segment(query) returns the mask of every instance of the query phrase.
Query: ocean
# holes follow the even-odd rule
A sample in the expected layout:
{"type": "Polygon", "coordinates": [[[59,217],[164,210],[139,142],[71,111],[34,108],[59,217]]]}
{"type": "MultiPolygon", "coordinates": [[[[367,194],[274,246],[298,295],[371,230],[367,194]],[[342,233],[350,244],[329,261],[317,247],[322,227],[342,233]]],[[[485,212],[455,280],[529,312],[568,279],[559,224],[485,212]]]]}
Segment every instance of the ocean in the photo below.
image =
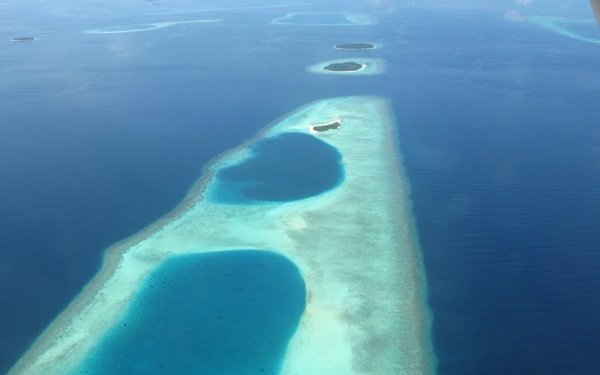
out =
{"type": "MultiPolygon", "coordinates": [[[[600,242],[600,131],[598,127],[598,46],[505,17],[506,6],[456,10],[407,4],[350,2],[271,8],[201,11],[215,4],[167,1],[154,6],[142,1],[129,1],[115,6],[104,3],[3,4],[1,9],[7,20],[1,29],[0,142],[0,373],[6,373],[33,341],[99,270],[104,248],[139,231],[176,206],[199,177],[203,166],[215,156],[238,145],[277,118],[314,100],[345,95],[378,95],[390,98],[394,106],[403,161],[411,186],[411,197],[428,280],[428,301],[434,317],[432,335],[441,374],[600,374],[600,254],[597,250],[600,242]],[[307,73],[305,68],[320,61],[367,56],[387,60],[386,74],[367,76],[338,76],[307,73]],[[271,20],[299,11],[367,13],[378,19],[375,25],[271,25],[271,20]],[[183,23],[145,31],[113,34],[85,34],[87,29],[204,19],[223,21],[208,23],[183,23]],[[360,41],[382,44],[382,48],[370,51],[334,51],[335,44],[360,41]],[[11,42],[10,38],[34,36],[34,42],[11,42]]],[[[537,8],[545,14],[570,16],[568,8],[537,8]]],[[[247,5],[240,2],[220,2],[219,8],[247,5]]],[[[592,23],[584,35],[600,37],[592,23]]],[[[519,12],[535,14],[536,8],[519,8],[519,12]]],[[[327,13],[316,21],[339,19],[327,13]]],[[[592,12],[575,15],[592,19],[592,12]]]]}

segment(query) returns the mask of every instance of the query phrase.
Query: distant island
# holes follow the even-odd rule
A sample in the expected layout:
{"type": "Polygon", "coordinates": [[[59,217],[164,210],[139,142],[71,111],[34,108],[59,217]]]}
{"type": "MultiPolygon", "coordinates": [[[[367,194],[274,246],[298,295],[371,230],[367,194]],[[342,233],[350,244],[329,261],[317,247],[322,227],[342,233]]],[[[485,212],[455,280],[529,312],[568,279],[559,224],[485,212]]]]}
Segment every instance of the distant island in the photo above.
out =
{"type": "Polygon", "coordinates": [[[32,41],[36,39],[32,37],[18,37],[11,40],[14,42],[23,42],[32,41]]]}
{"type": "Polygon", "coordinates": [[[345,62],[341,63],[333,63],[323,67],[323,70],[335,72],[348,72],[357,71],[365,67],[367,65],[363,64],[359,64],[355,62],[345,62]]]}
{"type": "Polygon", "coordinates": [[[336,130],[340,129],[342,121],[343,120],[339,119],[326,124],[316,125],[311,127],[311,130],[318,132],[324,132],[330,130],[336,130]]]}
{"type": "Polygon", "coordinates": [[[322,74],[328,74],[354,76],[365,75],[372,75],[384,73],[386,69],[386,64],[385,60],[373,58],[355,57],[347,57],[344,58],[319,62],[311,65],[306,68],[307,71],[311,73],[322,74]]]}
{"type": "Polygon", "coordinates": [[[370,43],[350,43],[346,44],[342,44],[334,46],[335,49],[346,50],[360,50],[375,49],[375,45],[374,45],[370,43]]]}

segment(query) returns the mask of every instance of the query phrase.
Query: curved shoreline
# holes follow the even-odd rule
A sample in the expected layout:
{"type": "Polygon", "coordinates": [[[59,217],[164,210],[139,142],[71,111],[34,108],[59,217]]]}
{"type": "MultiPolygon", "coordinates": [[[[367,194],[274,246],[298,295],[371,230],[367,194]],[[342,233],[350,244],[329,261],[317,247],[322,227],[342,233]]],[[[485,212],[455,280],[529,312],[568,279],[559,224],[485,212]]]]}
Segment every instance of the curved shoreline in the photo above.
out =
{"type": "MultiPolygon", "coordinates": [[[[123,254],[132,247],[138,244],[145,239],[155,234],[170,223],[185,215],[196,203],[204,198],[207,185],[213,179],[215,172],[213,168],[229,155],[235,154],[240,150],[247,148],[258,141],[264,138],[266,133],[283,119],[290,115],[284,115],[268,124],[253,137],[244,141],[243,143],[212,158],[203,166],[200,177],[192,186],[182,201],[170,211],[138,232],[108,247],[104,252],[99,271],[94,275],[90,281],[67,307],[61,311],[58,315],[34,342],[27,351],[15,364],[9,371],[7,375],[18,374],[26,370],[27,365],[33,362],[54,343],[50,338],[60,336],[60,331],[69,324],[71,317],[79,313],[89,304],[93,297],[102,287],[106,281],[113,275],[122,259],[123,254]]],[[[310,103],[297,109],[293,112],[300,111],[311,104],[310,103]]]]}
{"type": "Polygon", "coordinates": [[[138,232],[108,247],[104,252],[99,270],[84,287],[72,302],[68,304],[32,344],[24,354],[9,371],[7,375],[24,373],[29,363],[33,363],[42,353],[47,352],[54,342],[51,337],[60,337],[60,332],[71,323],[72,317],[78,314],[90,303],[93,298],[117,269],[126,251],[165,228],[169,224],[180,218],[194,207],[196,203],[204,199],[207,187],[216,174],[215,169],[229,156],[236,155],[240,150],[244,150],[262,139],[274,137],[268,133],[283,120],[311,106],[314,102],[300,107],[295,110],[276,119],[257,132],[255,136],[246,140],[238,146],[227,150],[209,160],[203,167],[199,178],[192,186],[182,201],[170,211],[138,232]]]}
{"type": "Polygon", "coordinates": [[[224,19],[207,19],[205,20],[175,21],[169,22],[150,23],[142,24],[127,25],[107,27],[88,30],[84,31],[84,33],[91,34],[114,34],[127,33],[148,31],[155,30],[172,26],[180,24],[193,23],[209,23],[222,22],[224,19]],[[118,29],[120,28],[133,27],[136,26],[139,28],[129,29],[118,29]]]}
{"type": "Polygon", "coordinates": [[[112,246],[106,251],[102,268],[90,283],[47,329],[8,374],[72,374],[95,341],[126,311],[129,299],[141,279],[171,255],[243,248],[269,250],[285,255],[298,266],[306,280],[310,301],[301,326],[291,342],[282,374],[307,373],[311,365],[308,360],[317,351],[336,350],[335,362],[320,363],[333,374],[351,375],[365,372],[354,366],[371,368],[367,373],[383,373],[382,369],[419,368],[421,373],[433,373],[435,365],[429,337],[431,317],[426,305],[426,282],[409,202],[406,181],[393,134],[395,130],[389,101],[376,97],[346,97],[317,101],[304,106],[267,125],[254,137],[214,158],[204,167],[202,176],[174,210],[138,233],[112,246]],[[318,133],[318,138],[341,150],[348,178],[336,189],[314,197],[281,205],[228,207],[204,201],[205,195],[217,167],[236,162],[248,147],[260,140],[291,132],[310,133],[311,125],[326,123],[337,118],[344,118],[344,131],[318,133]],[[392,342],[383,350],[377,349],[378,361],[364,362],[374,349],[368,343],[379,339],[392,342]],[[381,208],[365,223],[355,221],[348,212],[361,212],[366,215],[377,207],[381,208]],[[400,350],[396,342],[399,329],[408,348],[400,350]],[[376,260],[363,251],[363,247],[381,252],[376,260]],[[377,308],[366,318],[359,318],[364,308],[377,308]],[[352,198],[357,193],[365,196],[364,202],[352,198]],[[327,338],[320,337],[322,330],[331,331],[327,338]],[[369,177],[374,173],[382,178],[375,180],[369,177]],[[364,168],[381,164],[382,168],[364,168]],[[351,275],[360,272],[359,280],[351,275]],[[378,231],[385,236],[370,235],[378,231]]]}

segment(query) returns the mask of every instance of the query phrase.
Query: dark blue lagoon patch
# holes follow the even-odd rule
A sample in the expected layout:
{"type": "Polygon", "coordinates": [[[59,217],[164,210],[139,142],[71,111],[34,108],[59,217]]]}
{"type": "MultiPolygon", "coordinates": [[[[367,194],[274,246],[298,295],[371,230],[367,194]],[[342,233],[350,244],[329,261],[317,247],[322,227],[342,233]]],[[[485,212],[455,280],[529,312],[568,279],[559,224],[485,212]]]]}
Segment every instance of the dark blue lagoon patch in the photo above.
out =
{"type": "Polygon", "coordinates": [[[217,174],[218,186],[211,197],[217,201],[228,203],[247,203],[251,201],[290,201],[302,199],[317,195],[336,187],[343,179],[344,173],[341,161],[342,156],[335,148],[313,136],[301,133],[286,133],[277,137],[263,140],[252,146],[254,156],[237,165],[222,169],[217,174]]]}
{"type": "Polygon", "coordinates": [[[297,267],[285,257],[268,251],[240,250],[200,254],[174,256],[165,261],[151,274],[134,297],[126,315],[97,346],[80,370],[81,374],[180,374],[261,375],[278,373],[288,342],[295,331],[305,307],[306,293],[304,281],[297,267]]]}

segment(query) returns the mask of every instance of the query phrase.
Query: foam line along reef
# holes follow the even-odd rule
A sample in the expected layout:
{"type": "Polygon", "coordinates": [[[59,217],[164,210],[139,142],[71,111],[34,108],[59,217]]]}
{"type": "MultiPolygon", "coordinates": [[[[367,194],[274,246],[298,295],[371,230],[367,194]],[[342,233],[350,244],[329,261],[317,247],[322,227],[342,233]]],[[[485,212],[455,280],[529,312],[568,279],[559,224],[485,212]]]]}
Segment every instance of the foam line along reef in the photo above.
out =
{"type": "Polygon", "coordinates": [[[59,316],[12,369],[9,375],[26,374],[62,375],[79,373],[101,341],[131,313],[136,296],[160,266],[177,256],[235,251],[267,251],[289,259],[298,269],[306,288],[306,306],[277,366],[277,373],[285,375],[434,374],[436,362],[430,338],[431,315],[426,303],[426,280],[409,198],[409,184],[403,172],[391,104],[385,97],[357,96],[327,99],[308,104],[269,125],[254,138],[216,158],[205,167],[204,173],[182,204],[169,214],[143,231],[111,247],[106,253],[103,268],[71,305],[59,316]],[[308,198],[286,201],[242,202],[235,205],[210,198],[219,187],[218,172],[253,157],[251,147],[262,140],[296,133],[315,137],[333,147],[341,154],[344,172],[342,181],[334,187],[308,198]],[[311,131],[314,125],[331,123],[343,119],[343,126],[324,132],[311,131]]]}

